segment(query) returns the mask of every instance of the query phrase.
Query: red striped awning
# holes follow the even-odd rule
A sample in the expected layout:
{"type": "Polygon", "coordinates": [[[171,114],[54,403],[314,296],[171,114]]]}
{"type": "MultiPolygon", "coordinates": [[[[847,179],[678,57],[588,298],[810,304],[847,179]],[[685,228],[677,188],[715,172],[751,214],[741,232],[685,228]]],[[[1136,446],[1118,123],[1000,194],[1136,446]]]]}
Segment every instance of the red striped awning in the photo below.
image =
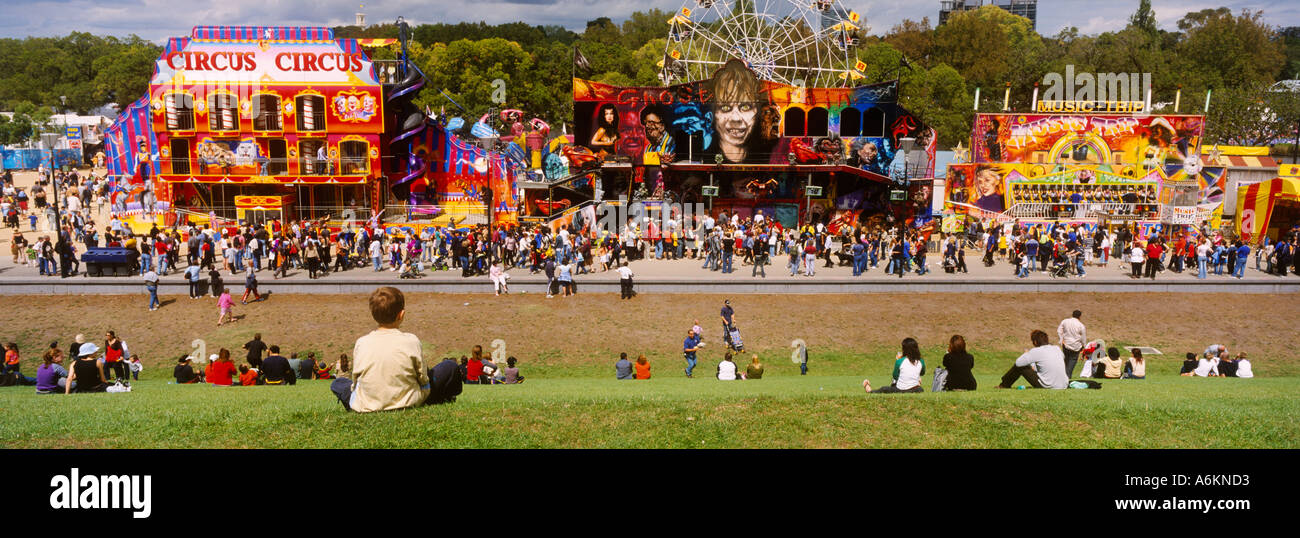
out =
{"type": "Polygon", "coordinates": [[[1239,156],[1221,155],[1217,162],[1213,161],[1209,155],[1202,155],[1202,161],[1204,166],[1211,167],[1239,167],[1262,168],[1277,169],[1278,163],[1271,156],[1239,156]]]}

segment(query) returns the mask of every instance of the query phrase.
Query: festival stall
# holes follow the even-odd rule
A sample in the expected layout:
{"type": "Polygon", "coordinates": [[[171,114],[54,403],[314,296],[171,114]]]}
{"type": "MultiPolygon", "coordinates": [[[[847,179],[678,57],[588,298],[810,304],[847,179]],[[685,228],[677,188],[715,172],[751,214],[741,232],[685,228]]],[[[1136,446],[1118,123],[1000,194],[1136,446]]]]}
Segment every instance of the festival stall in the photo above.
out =
{"type": "Polygon", "coordinates": [[[1225,168],[1204,166],[1200,158],[1200,141],[1204,125],[1204,117],[1187,115],[1019,114],[978,114],[974,124],[970,162],[949,165],[945,183],[945,213],[951,216],[969,215],[1000,220],[1018,219],[1028,223],[1065,222],[1089,225],[1102,221],[1128,221],[1143,229],[1163,224],[1187,225],[1215,219],[1222,211],[1227,172],[1225,168]]]}
{"type": "MultiPolygon", "coordinates": [[[[917,209],[901,184],[905,144],[917,144],[907,174],[911,178],[933,177],[934,132],[897,104],[898,81],[847,88],[806,88],[763,80],[742,62],[734,59],[719,67],[712,78],[665,87],[622,87],[574,78],[574,147],[565,154],[576,171],[599,170],[592,180],[581,180],[562,193],[564,202],[575,207],[589,200],[641,200],[709,204],[714,212],[725,211],[746,217],[760,211],[790,227],[801,222],[855,222],[888,213],[910,218],[917,209]]],[[[524,208],[530,216],[554,213],[555,189],[527,192],[524,208]]]]}
{"type": "Polygon", "coordinates": [[[1275,241],[1293,224],[1300,221],[1300,177],[1278,177],[1270,181],[1239,187],[1237,197],[1238,202],[1235,224],[1243,240],[1251,242],[1260,240],[1263,235],[1275,241]]]}

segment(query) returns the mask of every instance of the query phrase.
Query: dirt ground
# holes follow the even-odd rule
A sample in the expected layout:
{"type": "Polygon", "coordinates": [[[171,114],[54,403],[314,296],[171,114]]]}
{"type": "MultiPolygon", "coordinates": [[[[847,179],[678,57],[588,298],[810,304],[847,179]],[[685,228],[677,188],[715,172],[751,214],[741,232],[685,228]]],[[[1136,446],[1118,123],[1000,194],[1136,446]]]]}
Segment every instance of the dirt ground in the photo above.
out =
{"type": "MultiPolygon", "coordinates": [[[[917,337],[924,349],[938,351],[952,334],[964,334],[972,353],[1013,353],[1029,347],[1029,331],[1042,328],[1056,343],[1055,327],[1076,308],[1082,310],[1089,338],[1102,338],[1112,345],[1141,345],[1159,348],[1171,359],[1218,342],[1249,353],[1258,366],[1268,362],[1274,375],[1297,371],[1296,321],[1300,319],[1300,295],[1156,294],[980,294],[744,295],[731,297],[746,346],[773,359],[789,356],[792,339],[803,339],[814,353],[893,353],[903,337],[917,337]]],[[[562,368],[605,364],[620,351],[662,358],[680,358],[681,342],[694,319],[700,320],[709,352],[721,349],[719,312],[725,295],[642,295],[625,302],[610,294],[587,294],[565,299],[528,294],[494,297],[479,295],[409,294],[404,329],[419,336],[431,356],[462,355],[477,343],[487,349],[496,338],[506,341],[508,353],[532,364],[562,368]]],[[[177,356],[190,352],[194,339],[204,339],[208,354],[227,346],[240,361],[240,348],[253,332],[262,332],[267,343],[280,345],[284,353],[313,350],[330,360],[351,349],[355,339],[373,328],[365,296],[272,296],[267,302],[235,307],[241,321],[218,328],[215,298],[163,297],[163,308],[149,313],[145,296],[42,296],[6,297],[0,313],[0,340],[20,343],[25,363],[39,360],[39,351],[56,339],[65,350],[79,332],[102,345],[105,330],[115,330],[150,367],[170,367],[177,356]]]]}

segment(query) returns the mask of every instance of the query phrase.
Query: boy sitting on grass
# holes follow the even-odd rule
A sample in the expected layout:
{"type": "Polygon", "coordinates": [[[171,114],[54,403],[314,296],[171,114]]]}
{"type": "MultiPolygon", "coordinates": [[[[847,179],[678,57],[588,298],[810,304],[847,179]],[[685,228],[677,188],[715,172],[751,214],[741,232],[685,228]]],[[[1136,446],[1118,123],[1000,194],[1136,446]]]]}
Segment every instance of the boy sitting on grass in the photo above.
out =
{"type": "Polygon", "coordinates": [[[399,327],[404,320],[405,302],[401,291],[392,287],[381,287],[374,291],[369,300],[370,311],[379,328],[356,340],[350,371],[340,371],[340,378],[332,382],[330,388],[346,409],[357,412],[371,412],[452,402],[463,390],[455,363],[444,361],[429,369],[423,359],[419,338],[414,335],[400,331],[399,327]]]}

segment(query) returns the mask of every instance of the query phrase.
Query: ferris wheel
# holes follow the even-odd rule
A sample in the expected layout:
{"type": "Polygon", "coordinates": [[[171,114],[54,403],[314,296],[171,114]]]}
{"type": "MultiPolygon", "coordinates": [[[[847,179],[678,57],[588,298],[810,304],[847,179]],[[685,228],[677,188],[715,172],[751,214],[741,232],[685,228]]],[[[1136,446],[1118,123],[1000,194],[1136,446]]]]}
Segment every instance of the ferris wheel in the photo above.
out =
{"type": "Polygon", "coordinates": [[[668,22],[670,27],[664,57],[660,64],[660,78],[666,85],[707,79],[729,59],[740,58],[762,79],[801,87],[843,87],[862,77],[863,65],[855,60],[853,52],[861,32],[866,31],[858,14],[845,8],[836,0],[687,0],[668,22]]]}

